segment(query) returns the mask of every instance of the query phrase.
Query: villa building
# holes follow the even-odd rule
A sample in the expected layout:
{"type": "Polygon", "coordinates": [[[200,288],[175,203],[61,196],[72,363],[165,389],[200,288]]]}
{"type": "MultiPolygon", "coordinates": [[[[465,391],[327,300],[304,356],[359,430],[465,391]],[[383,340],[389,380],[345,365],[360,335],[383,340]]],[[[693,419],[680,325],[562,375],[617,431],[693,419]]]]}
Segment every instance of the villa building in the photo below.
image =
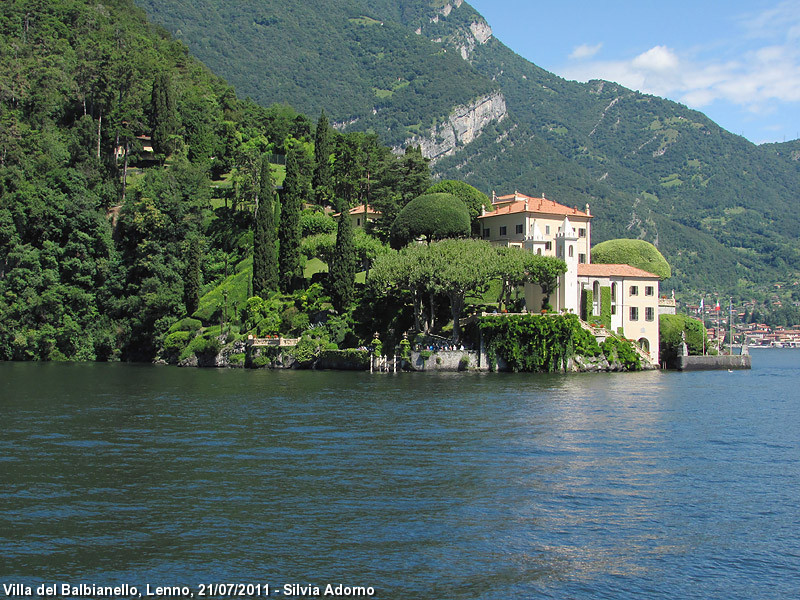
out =
{"type": "MultiPolygon", "coordinates": [[[[598,323],[635,341],[650,357],[652,363],[659,364],[659,276],[625,264],[591,264],[591,225],[592,217],[588,204],[583,211],[565,206],[545,198],[534,198],[516,192],[512,195],[498,197],[493,195],[492,212],[483,211],[481,217],[482,237],[496,245],[520,247],[540,255],[557,257],[565,261],[568,271],[560,277],[558,287],[549,300],[554,310],[571,312],[580,315],[584,321],[598,323]]],[[[532,312],[538,312],[544,299],[540,285],[525,284],[525,307],[532,312]]]]}
{"type": "MultiPolygon", "coordinates": [[[[377,220],[381,213],[375,210],[371,205],[366,205],[361,204],[349,210],[352,224],[354,228],[359,227],[364,228],[367,222],[373,222],[377,220]]],[[[337,213],[332,216],[338,218],[341,213],[337,213]]]]}

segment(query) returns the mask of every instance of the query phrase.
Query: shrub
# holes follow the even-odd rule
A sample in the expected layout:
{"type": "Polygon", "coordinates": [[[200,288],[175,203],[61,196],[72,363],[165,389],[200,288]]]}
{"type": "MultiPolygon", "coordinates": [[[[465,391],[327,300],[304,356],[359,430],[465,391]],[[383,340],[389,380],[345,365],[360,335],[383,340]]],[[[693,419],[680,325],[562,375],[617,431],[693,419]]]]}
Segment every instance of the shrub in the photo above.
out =
{"type": "Polygon", "coordinates": [[[464,237],[469,235],[471,230],[470,216],[465,204],[452,194],[442,193],[435,193],[420,196],[411,201],[400,211],[391,228],[391,238],[393,247],[401,247],[419,237],[425,237],[428,242],[448,238],[464,237]]]}
{"type": "Polygon", "coordinates": [[[192,340],[181,355],[181,359],[186,358],[192,354],[199,357],[207,357],[216,356],[219,352],[221,348],[221,344],[216,337],[210,337],[198,336],[192,340]]]}
{"type": "Polygon", "coordinates": [[[180,320],[173,324],[167,332],[171,334],[177,332],[196,332],[201,328],[202,324],[200,320],[189,317],[180,320]]]}
{"type": "Polygon", "coordinates": [[[612,336],[610,336],[600,345],[604,355],[609,362],[618,362],[624,365],[626,370],[633,371],[641,370],[641,360],[640,356],[633,347],[632,343],[627,340],[622,339],[612,336]]]}
{"type": "Polygon", "coordinates": [[[169,362],[175,362],[179,356],[183,353],[194,334],[189,331],[178,331],[169,334],[164,338],[163,345],[164,354],[163,358],[169,362]]]}
{"type": "Polygon", "coordinates": [[[670,265],[655,246],[643,240],[635,239],[614,239],[597,244],[592,250],[592,262],[598,264],[626,264],[643,270],[658,276],[663,280],[671,276],[671,270],[670,265]]]}
{"type": "Polygon", "coordinates": [[[566,368],[567,360],[575,354],[592,356],[599,353],[599,348],[593,336],[582,328],[576,315],[570,314],[556,317],[536,315],[517,315],[506,317],[485,316],[479,319],[479,326],[483,334],[490,364],[495,364],[496,358],[502,358],[512,371],[550,372],[566,368]]]}
{"type": "Polygon", "coordinates": [[[336,229],[336,221],[332,217],[320,212],[304,211],[299,220],[301,235],[303,237],[320,234],[333,233],[336,229]]]}

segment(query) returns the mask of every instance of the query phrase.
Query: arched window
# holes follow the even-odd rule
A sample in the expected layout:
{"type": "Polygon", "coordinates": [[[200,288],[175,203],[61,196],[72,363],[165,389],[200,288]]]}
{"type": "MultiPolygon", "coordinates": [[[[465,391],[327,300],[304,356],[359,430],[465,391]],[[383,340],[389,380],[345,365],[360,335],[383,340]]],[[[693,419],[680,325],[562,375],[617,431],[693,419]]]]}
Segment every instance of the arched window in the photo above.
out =
{"type": "Polygon", "coordinates": [[[600,285],[599,281],[595,280],[593,286],[593,314],[598,317],[601,313],[601,296],[600,285]]]}
{"type": "Polygon", "coordinates": [[[569,256],[571,259],[574,255],[574,248],[571,244],[569,247],[569,256]]]}
{"type": "Polygon", "coordinates": [[[617,284],[612,282],[611,289],[611,315],[615,315],[617,311],[617,284]]]}
{"type": "Polygon", "coordinates": [[[543,249],[539,248],[537,250],[537,255],[542,255],[542,250],[543,249]]]}
{"type": "Polygon", "coordinates": [[[650,345],[648,339],[644,337],[640,338],[639,337],[638,343],[641,348],[646,352],[649,353],[650,349],[650,345]]]}

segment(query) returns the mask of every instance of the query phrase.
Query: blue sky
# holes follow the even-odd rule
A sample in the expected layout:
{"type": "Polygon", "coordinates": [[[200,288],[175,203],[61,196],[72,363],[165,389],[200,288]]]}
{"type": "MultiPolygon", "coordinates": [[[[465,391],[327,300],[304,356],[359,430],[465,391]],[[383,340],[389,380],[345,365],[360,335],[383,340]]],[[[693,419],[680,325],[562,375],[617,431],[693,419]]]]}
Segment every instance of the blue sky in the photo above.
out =
{"type": "Polygon", "coordinates": [[[485,17],[497,38],[517,53],[543,68],[568,79],[583,81],[596,78],[615,81],[633,89],[671,99],[703,112],[724,128],[757,143],[795,139],[800,137],[800,0],[671,0],[667,2],[607,0],[602,2],[589,0],[562,0],[558,2],[538,2],[534,0],[466,0],[485,17]]]}

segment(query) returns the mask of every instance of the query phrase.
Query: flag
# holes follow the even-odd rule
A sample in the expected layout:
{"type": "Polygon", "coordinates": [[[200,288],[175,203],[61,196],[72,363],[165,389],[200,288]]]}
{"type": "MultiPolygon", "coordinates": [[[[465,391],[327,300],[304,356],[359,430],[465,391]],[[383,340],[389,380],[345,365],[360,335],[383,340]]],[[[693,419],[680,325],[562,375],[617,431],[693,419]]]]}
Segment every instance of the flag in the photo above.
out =
{"type": "Polygon", "coordinates": [[[719,302],[718,300],[714,309],[716,311],[720,311],[721,309],[719,302]]]}
{"type": "Polygon", "coordinates": [[[704,310],[704,300],[705,299],[701,298],[699,309],[700,313],[702,314],[704,310]]]}

